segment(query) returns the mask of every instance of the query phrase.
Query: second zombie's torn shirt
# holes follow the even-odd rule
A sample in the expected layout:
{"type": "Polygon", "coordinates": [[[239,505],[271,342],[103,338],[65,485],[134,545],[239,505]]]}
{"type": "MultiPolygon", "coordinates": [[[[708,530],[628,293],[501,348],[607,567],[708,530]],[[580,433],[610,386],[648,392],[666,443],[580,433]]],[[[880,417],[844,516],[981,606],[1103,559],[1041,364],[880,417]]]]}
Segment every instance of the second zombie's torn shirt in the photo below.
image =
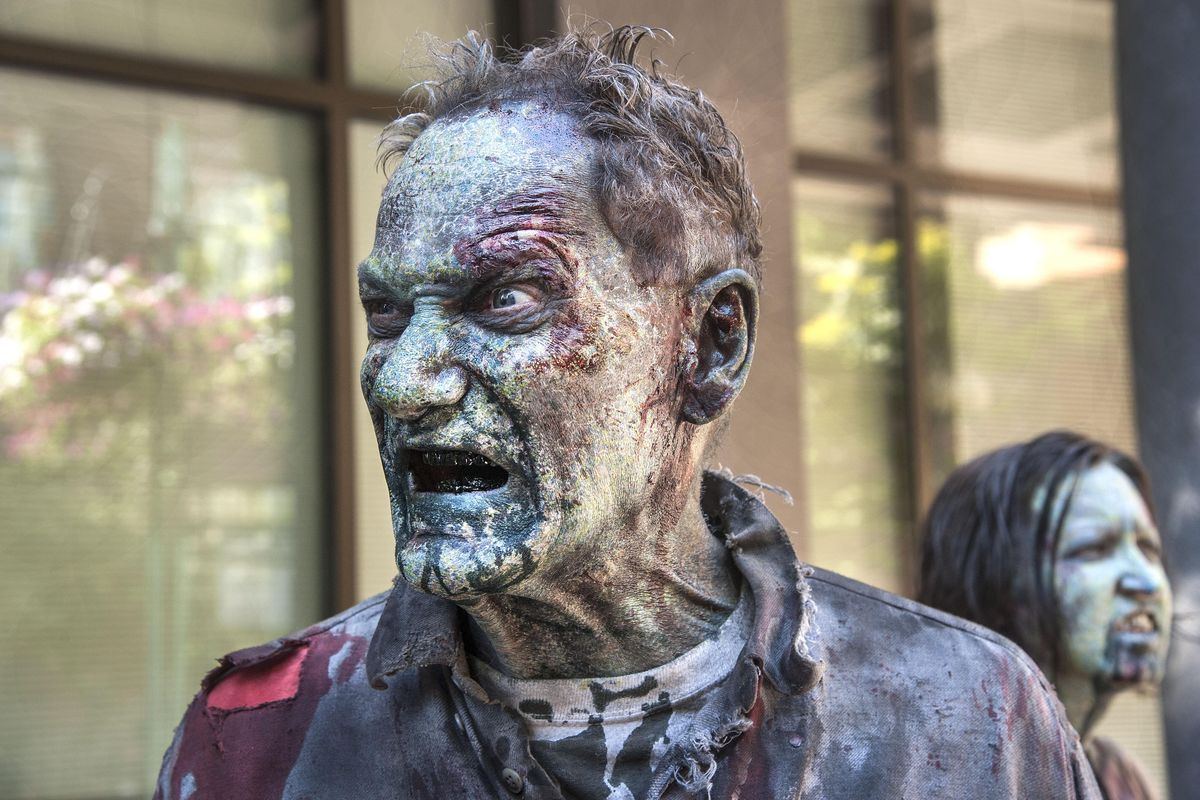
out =
{"type": "Polygon", "coordinates": [[[673,741],[686,734],[693,719],[715,688],[730,674],[749,637],[753,619],[753,598],[744,590],[737,606],[715,635],[666,664],[644,672],[610,678],[519,680],[507,676],[475,658],[470,660],[474,676],[491,697],[518,711],[526,723],[532,754],[559,783],[564,795],[582,800],[629,800],[644,797],[659,760],[673,741]]]}

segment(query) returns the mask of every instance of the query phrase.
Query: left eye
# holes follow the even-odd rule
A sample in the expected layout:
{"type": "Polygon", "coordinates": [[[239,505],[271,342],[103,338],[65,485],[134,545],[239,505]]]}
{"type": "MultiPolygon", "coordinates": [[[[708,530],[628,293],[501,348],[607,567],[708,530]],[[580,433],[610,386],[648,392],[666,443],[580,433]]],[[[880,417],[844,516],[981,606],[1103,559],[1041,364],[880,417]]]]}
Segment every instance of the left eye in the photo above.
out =
{"type": "Polygon", "coordinates": [[[490,300],[490,308],[496,310],[513,310],[539,302],[533,292],[519,287],[501,287],[492,292],[490,300]]]}

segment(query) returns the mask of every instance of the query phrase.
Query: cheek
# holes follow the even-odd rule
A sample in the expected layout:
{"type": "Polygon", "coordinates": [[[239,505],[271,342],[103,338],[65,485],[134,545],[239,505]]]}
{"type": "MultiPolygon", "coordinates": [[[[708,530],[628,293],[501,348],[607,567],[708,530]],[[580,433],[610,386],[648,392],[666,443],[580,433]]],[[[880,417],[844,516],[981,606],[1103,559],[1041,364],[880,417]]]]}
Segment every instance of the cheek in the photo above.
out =
{"type": "Polygon", "coordinates": [[[1114,609],[1113,583],[1108,570],[1095,566],[1067,566],[1060,568],[1056,584],[1063,631],[1069,653],[1080,666],[1091,666],[1104,655],[1109,629],[1113,619],[1114,609]]]}
{"type": "Polygon", "coordinates": [[[378,344],[372,344],[365,355],[360,368],[360,388],[368,409],[376,435],[382,441],[385,419],[383,413],[372,401],[372,395],[376,380],[385,360],[385,357],[378,344]]]}
{"type": "Polygon", "coordinates": [[[378,344],[371,344],[368,348],[360,367],[360,387],[364,397],[369,401],[371,392],[378,374],[384,362],[384,356],[378,344]]]}

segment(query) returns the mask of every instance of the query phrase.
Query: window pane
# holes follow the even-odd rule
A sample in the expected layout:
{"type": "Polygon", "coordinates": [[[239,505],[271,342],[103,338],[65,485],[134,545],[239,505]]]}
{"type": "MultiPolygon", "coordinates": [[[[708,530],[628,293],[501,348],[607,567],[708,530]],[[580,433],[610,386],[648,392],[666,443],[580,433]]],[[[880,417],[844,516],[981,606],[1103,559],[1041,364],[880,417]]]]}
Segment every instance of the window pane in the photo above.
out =
{"type": "Polygon", "coordinates": [[[0,31],[71,44],[201,63],[224,68],[242,68],[288,75],[307,75],[315,73],[316,5],[302,0],[77,0],[21,0],[0,4],[0,31]]]}
{"type": "Polygon", "coordinates": [[[951,467],[982,452],[1059,427],[1073,428],[1127,450],[1135,450],[1125,303],[1124,260],[1117,213],[1109,210],[954,196],[923,197],[921,224],[925,311],[937,435],[935,450],[940,479],[951,467]]]}
{"type": "Polygon", "coordinates": [[[0,795],[11,798],[147,796],[173,727],[217,655],[278,636],[315,619],[321,611],[318,565],[319,469],[317,268],[316,135],[307,118],[231,104],[0,71],[0,399],[0,603],[8,612],[0,634],[0,795]]]}
{"type": "MultiPolygon", "coordinates": [[[[354,381],[344,389],[351,394],[354,419],[356,554],[356,590],[358,598],[365,598],[387,589],[397,573],[388,489],[382,473],[378,448],[371,419],[362,396],[356,372],[354,381]]],[[[354,121],[350,130],[351,168],[351,243],[356,264],[370,254],[374,239],[378,206],[385,180],[382,170],[376,167],[377,142],[382,126],[379,122],[354,121]]],[[[357,275],[353,271],[348,277],[352,284],[351,301],[352,338],[354,363],[366,352],[368,342],[365,323],[358,299],[357,275]]]]}
{"type": "Polygon", "coordinates": [[[1112,3],[1083,0],[924,0],[915,3],[913,54],[918,123],[918,153],[925,160],[968,171],[1110,186],[1116,182],[1116,128],[1114,112],[1112,3]]]}
{"type": "Polygon", "coordinates": [[[434,3],[418,0],[356,0],[346,4],[351,81],[357,84],[398,94],[428,75],[430,60],[423,35],[428,34],[447,40],[459,39],[471,29],[485,33],[493,21],[493,3],[489,0],[444,0],[434,3]]]}
{"type": "Polygon", "coordinates": [[[790,122],[792,143],[799,147],[857,156],[888,155],[890,151],[891,111],[888,74],[888,4],[883,0],[789,0],[787,7],[789,31],[790,94],[790,122]]]}
{"type": "Polygon", "coordinates": [[[897,251],[890,194],[887,189],[798,178],[793,185],[797,212],[798,306],[801,310],[802,388],[810,521],[804,556],[810,562],[890,590],[903,589],[909,513],[906,498],[904,387],[897,251]]]}

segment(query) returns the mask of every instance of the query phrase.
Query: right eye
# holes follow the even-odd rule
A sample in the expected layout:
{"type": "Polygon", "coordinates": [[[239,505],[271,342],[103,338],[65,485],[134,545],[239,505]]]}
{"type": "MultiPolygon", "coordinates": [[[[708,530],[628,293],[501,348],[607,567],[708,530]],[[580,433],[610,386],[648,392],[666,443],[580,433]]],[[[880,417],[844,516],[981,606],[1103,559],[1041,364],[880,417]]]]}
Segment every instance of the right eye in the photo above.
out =
{"type": "Polygon", "coordinates": [[[403,332],[408,322],[408,313],[396,303],[390,300],[375,299],[363,302],[367,320],[368,330],[371,335],[385,338],[397,336],[403,332]]]}
{"type": "Polygon", "coordinates": [[[1107,535],[1101,538],[1085,542],[1069,549],[1067,555],[1071,558],[1086,561],[1098,560],[1107,557],[1114,549],[1116,545],[1116,537],[1112,535],[1107,535]]]}

